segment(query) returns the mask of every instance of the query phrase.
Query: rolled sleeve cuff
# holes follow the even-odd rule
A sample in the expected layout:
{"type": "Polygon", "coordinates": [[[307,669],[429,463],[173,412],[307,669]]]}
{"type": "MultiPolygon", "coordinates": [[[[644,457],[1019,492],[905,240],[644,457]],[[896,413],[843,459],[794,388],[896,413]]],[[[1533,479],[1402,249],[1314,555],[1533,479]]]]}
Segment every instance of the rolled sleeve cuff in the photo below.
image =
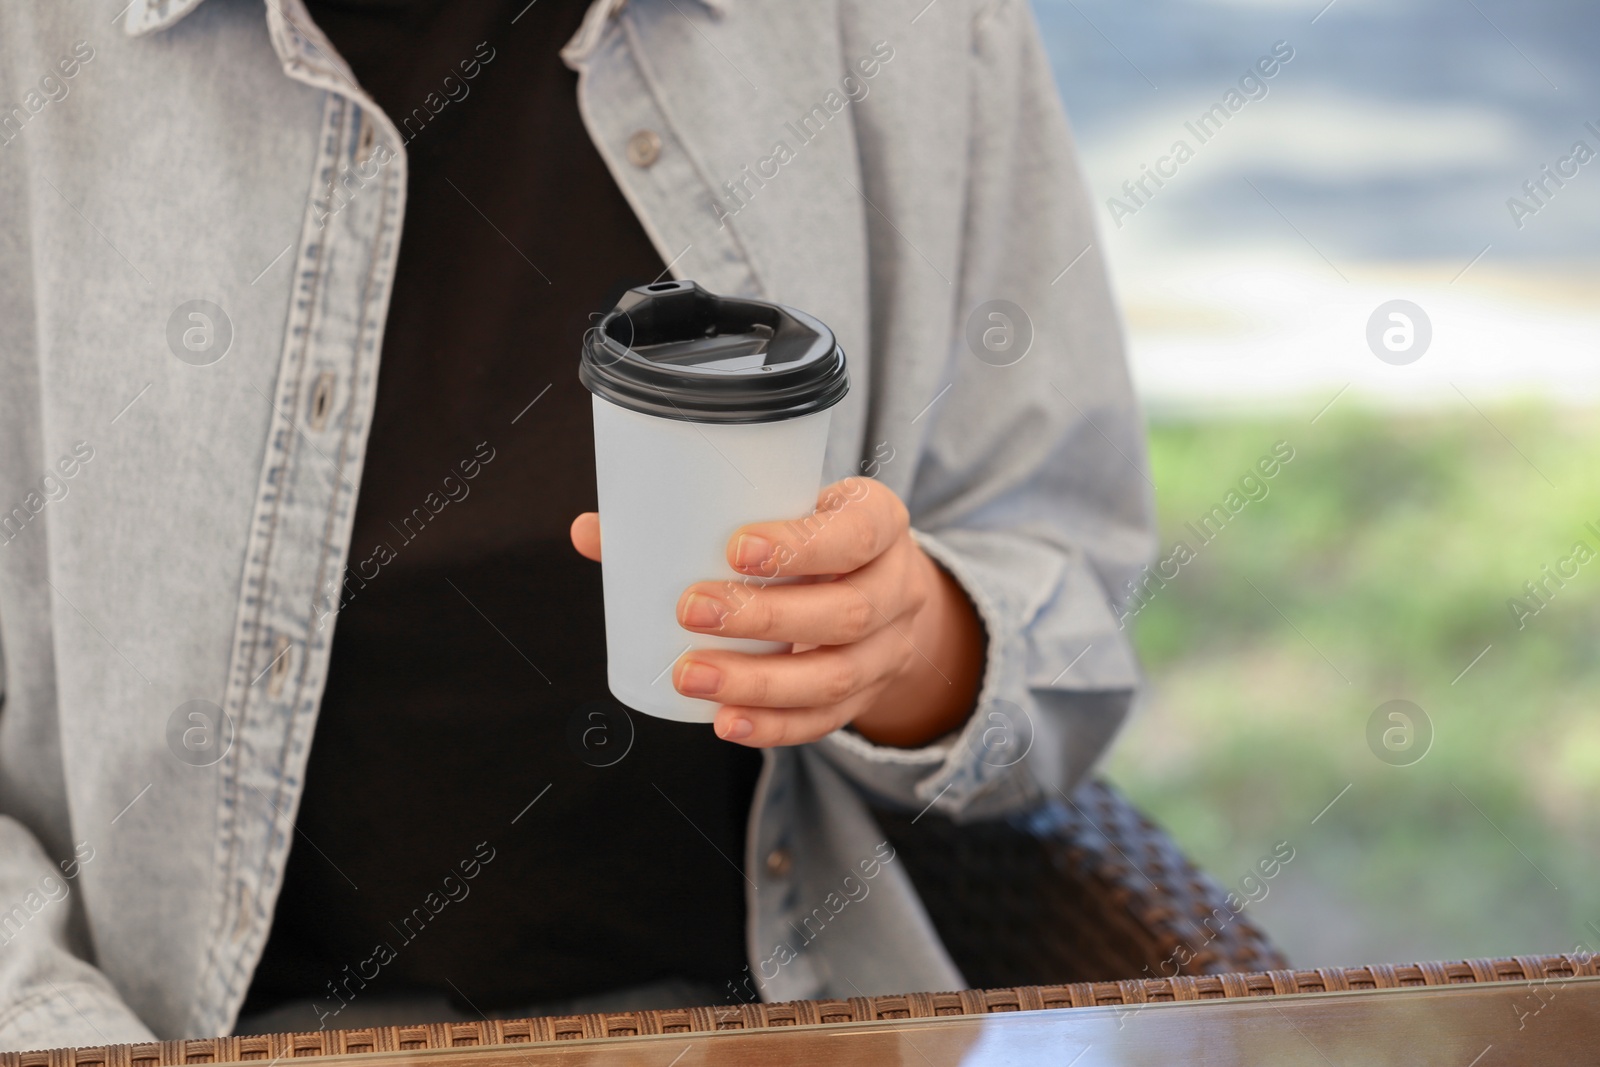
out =
{"type": "MultiPolygon", "coordinates": [[[[816,743],[829,760],[868,794],[885,803],[911,810],[938,810],[953,817],[1001,812],[1025,807],[1036,800],[1040,791],[1022,765],[1035,736],[1032,703],[1027,691],[1022,628],[1039,611],[1040,603],[1012,603],[981,577],[968,556],[927,532],[912,530],[919,545],[961,585],[974,606],[987,636],[984,668],[973,711],[962,728],[920,748],[900,748],[876,744],[849,728],[837,730],[816,743]]],[[[1046,597],[1059,582],[1060,563],[1058,555],[1044,574],[1032,562],[1030,587],[1046,597]]]]}
{"type": "Polygon", "coordinates": [[[102,982],[79,980],[33,988],[18,999],[0,1018],[0,1042],[5,1048],[19,1051],[80,1046],[97,1046],[154,1041],[154,1036],[102,982]]]}

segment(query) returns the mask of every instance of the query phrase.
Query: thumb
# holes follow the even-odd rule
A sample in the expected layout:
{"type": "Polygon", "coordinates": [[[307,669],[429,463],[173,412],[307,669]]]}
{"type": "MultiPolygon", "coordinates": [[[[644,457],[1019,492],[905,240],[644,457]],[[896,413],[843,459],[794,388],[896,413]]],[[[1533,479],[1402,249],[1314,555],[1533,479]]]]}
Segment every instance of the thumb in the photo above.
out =
{"type": "Polygon", "coordinates": [[[576,517],[570,528],[571,541],[578,553],[591,560],[597,561],[601,560],[601,546],[599,517],[597,512],[585,512],[576,517]]]}

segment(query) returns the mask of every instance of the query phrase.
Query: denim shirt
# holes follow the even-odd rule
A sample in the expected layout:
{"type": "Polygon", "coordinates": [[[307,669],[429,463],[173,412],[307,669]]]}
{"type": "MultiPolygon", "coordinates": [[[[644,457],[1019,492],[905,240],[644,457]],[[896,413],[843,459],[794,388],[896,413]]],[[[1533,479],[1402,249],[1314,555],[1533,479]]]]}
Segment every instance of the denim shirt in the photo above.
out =
{"type": "MultiPolygon", "coordinates": [[[[21,1048],[209,1035],[230,1030],[263,949],[290,847],[310,847],[293,824],[336,620],[404,212],[409,131],[444,106],[471,106],[465,64],[406,116],[380,112],[296,0],[134,0],[113,19],[103,2],[0,0],[0,941],[0,1047],[21,1048]]],[[[1141,429],[1087,198],[1033,19],[1024,0],[677,0],[596,0],[563,57],[579,73],[582,120],[673,275],[805,308],[830,324],[853,361],[853,390],[835,411],[825,474],[874,476],[907,501],[918,541],[967,590],[987,633],[987,656],[976,710],[963,730],[917,750],[876,746],[850,730],[766,755],[747,834],[749,980],[728,1001],[890,993],[963,984],[862,799],[969,819],[1007,813],[1072,786],[1113,736],[1139,678],[1116,605],[1153,545],[1141,429]]]]}

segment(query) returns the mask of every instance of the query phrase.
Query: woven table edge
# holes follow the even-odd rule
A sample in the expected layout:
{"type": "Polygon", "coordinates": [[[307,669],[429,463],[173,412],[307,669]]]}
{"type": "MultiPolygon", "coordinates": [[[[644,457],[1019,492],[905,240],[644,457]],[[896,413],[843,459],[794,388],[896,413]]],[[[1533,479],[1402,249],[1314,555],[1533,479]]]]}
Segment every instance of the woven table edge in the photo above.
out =
{"type": "Polygon", "coordinates": [[[1004,1012],[1114,1006],[1509,981],[1546,981],[1600,975],[1600,955],[1578,953],[1256,972],[795,1001],[758,1004],[394,1026],[208,1038],[0,1053],[0,1067],[172,1067],[370,1053],[525,1044],[577,1039],[616,1038],[669,1033],[685,1034],[805,1025],[936,1018],[1004,1012]]]}

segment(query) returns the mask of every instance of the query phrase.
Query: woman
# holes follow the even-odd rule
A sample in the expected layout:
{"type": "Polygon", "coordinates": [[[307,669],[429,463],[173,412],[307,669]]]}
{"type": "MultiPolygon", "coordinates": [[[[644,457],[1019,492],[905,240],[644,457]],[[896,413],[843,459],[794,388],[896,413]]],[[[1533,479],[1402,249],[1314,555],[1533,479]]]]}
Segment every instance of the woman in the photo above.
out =
{"type": "Polygon", "coordinates": [[[1022,0],[790,4],[746,0],[471,3],[134,0],[112,27],[88,1],[0,7],[8,108],[0,190],[8,209],[0,255],[0,503],[9,507],[0,554],[0,639],[7,680],[0,729],[0,906],[0,1045],[28,1047],[565,1009],[864,994],[961,984],[864,800],[970,818],[1017,810],[1071,784],[1102,751],[1129,704],[1137,673],[1109,592],[1142,563],[1151,542],[1139,426],[1086,201],[1035,28],[1022,0]],[[802,543],[775,517],[730,539],[729,560],[759,570],[780,546],[799,554],[793,572],[850,578],[766,591],[732,615],[708,587],[684,591],[682,626],[800,643],[796,656],[693,655],[671,666],[671,684],[722,704],[713,731],[628,713],[606,697],[598,572],[598,542],[587,397],[574,374],[580,334],[624,289],[670,275],[803,308],[831,325],[852,361],[852,392],[834,411],[826,470],[840,502],[802,543]]]}

